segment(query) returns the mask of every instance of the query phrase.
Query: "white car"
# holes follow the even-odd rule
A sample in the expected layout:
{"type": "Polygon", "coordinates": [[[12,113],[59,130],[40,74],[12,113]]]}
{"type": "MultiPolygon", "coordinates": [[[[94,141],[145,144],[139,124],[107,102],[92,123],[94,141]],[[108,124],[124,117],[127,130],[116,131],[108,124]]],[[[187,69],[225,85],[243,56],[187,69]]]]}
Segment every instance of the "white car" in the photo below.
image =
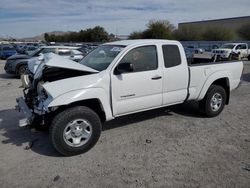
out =
{"type": "Polygon", "coordinates": [[[220,48],[212,50],[212,57],[218,59],[223,59],[232,60],[233,56],[237,56],[237,58],[241,59],[245,58],[249,58],[247,59],[250,60],[250,52],[247,43],[225,43],[227,44],[223,44],[220,48]]]}
{"type": "Polygon", "coordinates": [[[35,126],[44,126],[46,123],[50,125],[50,137],[53,145],[57,151],[64,155],[76,155],[87,151],[94,146],[100,136],[103,122],[112,120],[117,117],[143,111],[182,103],[191,100],[200,102],[200,109],[206,116],[211,117],[219,115],[224,108],[224,105],[229,104],[230,91],[238,87],[243,68],[243,63],[239,61],[228,63],[220,62],[203,64],[199,64],[188,66],[184,50],[181,44],[177,41],[163,40],[126,40],[103,44],[83,58],[83,60],[77,63],[54,54],[49,54],[45,55],[38,67],[30,74],[23,77],[23,84],[26,89],[23,96],[17,99],[18,109],[25,113],[26,119],[20,123],[20,127],[31,123],[35,126]]]}

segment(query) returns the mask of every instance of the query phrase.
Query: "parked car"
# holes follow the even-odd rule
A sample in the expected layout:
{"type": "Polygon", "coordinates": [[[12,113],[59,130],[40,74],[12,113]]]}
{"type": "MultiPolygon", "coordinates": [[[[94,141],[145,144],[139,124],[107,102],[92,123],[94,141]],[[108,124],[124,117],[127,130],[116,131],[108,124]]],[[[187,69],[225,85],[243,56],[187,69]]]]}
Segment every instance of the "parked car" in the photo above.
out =
{"type": "Polygon", "coordinates": [[[16,48],[17,53],[21,54],[24,53],[24,50],[23,50],[26,45],[24,44],[18,44],[17,43],[16,48]]]}
{"type": "Polygon", "coordinates": [[[248,58],[249,61],[250,59],[250,51],[247,43],[225,43],[227,44],[223,44],[220,48],[213,50],[212,51],[212,57],[217,59],[228,60],[232,60],[235,56],[238,59],[248,58]]]}
{"type": "Polygon", "coordinates": [[[16,54],[17,53],[14,47],[10,45],[0,45],[0,59],[6,59],[11,56],[16,54]]]}
{"type": "Polygon", "coordinates": [[[243,68],[243,63],[239,61],[228,63],[213,63],[188,66],[183,47],[179,42],[166,40],[127,40],[103,44],[89,54],[79,63],[74,62],[51,53],[45,54],[43,59],[34,74],[30,73],[24,76],[22,80],[25,90],[24,97],[17,98],[18,109],[25,113],[26,118],[21,122],[20,126],[25,126],[33,123],[33,126],[44,126],[45,121],[50,124],[50,138],[55,149],[63,155],[76,155],[87,151],[95,145],[100,136],[102,128],[102,122],[108,121],[121,116],[151,109],[163,107],[181,103],[188,101],[199,101],[200,105],[200,109],[206,116],[211,117],[219,115],[224,108],[224,105],[229,104],[230,91],[238,87],[243,68]]]}
{"type": "Polygon", "coordinates": [[[35,52],[38,48],[38,46],[29,46],[31,45],[27,46],[24,53],[28,55],[33,54],[33,52],[35,52]]]}
{"type": "Polygon", "coordinates": [[[38,54],[43,54],[47,53],[52,52],[56,54],[60,55],[66,58],[73,60],[78,61],[84,57],[81,54],[81,52],[77,51],[77,47],[59,46],[43,46],[32,53],[28,55],[14,55],[7,59],[4,69],[5,69],[6,73],[18,75],[20,75],[24,74],[27,69],[27,62],[32,58],[36,58],[40,55],[38,54]]]}
{"type": "Polygon", "coordinates": [[[85,47],[80,47],[82,48],[77,49],[82,52],[83,56],[85,56],[93,50],[91,50],[85,47]]]}
{"type": "Polygon", "coordinates": [[[194,60],[194,55],[197,54],[202,54],[206,51],[205,50],[201,48],[197,48],[194,46],[190,45],[186,47],[184,47],[185,54],[187,59],[188,64],[191,64],[194,60]]]}
{"type": "Polygon", "coordinates": [[[77,62],[81,60],[84,56],[82,52],[78,50],[78,48],[73,49],[75,48],[71,49],[61,49],[58,51],[58,55],[63,56],[67,58],[77,62]]]}

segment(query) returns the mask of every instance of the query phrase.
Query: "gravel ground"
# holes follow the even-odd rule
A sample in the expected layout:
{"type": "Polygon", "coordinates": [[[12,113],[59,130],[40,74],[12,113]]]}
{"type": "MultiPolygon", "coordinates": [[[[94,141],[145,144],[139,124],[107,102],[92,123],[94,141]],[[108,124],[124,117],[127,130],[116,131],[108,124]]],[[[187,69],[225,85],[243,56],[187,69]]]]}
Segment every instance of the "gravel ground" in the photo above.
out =
{"type": "Polygon", "coordinates": [[[49,141],[47,132],[39,132],[23,128],[18,128],[18,121],[24,116],[14,110],[15,98],[22,95],[19,79],[5,74],[3,69],[4,61],[0,61],[0,182],[2,188],[9,187],[97,187],[218,187],[250,187],[250,66],[250,62],[245,62],[244,80],[239,88],[232,92],[230,104],[219,117],[211,118],[205,118],[199,115],[196,104],[192,103],[161,109],[146,112],[119,118],[104,125],[104,130],[99,141],[95,147],[85,154],[72,157],[61,157],[52,147],[49,141]]]}

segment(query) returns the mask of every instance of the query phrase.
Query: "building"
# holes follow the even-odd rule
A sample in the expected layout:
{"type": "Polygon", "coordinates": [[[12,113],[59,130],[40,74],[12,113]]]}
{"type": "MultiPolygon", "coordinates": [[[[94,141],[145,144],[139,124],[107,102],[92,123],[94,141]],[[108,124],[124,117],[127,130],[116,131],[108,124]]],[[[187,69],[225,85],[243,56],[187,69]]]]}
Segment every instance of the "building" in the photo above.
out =
{"type": "Polygon", "coordinates": [[[206,28],[217,27],[222,27],[230,30],[233,32],[235,40],[240,39],[240,38],[237,33],[237,32],[241,26],[248,24],[250,24],[250,16],[245,16],[243,17],[239,17],[220,19],[213,20],[197,21],[193,22],[179,23],[178,27],[181,31],[182,28],[189,27],[193,27],[206,30],[206,28]]]}

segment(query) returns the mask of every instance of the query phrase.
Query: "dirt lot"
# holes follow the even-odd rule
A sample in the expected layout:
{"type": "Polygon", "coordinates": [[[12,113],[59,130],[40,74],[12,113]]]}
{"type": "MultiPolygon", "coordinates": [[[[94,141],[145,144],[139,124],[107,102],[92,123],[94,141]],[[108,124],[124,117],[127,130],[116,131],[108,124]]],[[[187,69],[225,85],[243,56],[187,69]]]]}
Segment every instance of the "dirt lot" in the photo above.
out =
{"type": "Polygon", "coordinates": [[[215,118],[204,118],[198,114],[196,104],[191,103],[183,105],[141,113],[120,118],[104,125],[102,136],[95,147],[85,154],[73,157],[61,157],[52,147],[49,141],[47,132],[37,132],[33,130],[18,128],[18,121],[22,118],[22,114],[14,110],[15,98],[22,94],[19,79],[6,75],[3,69],[4,61],[0,61],[0,179],[1,187],[81,187],[204,187],[250,187],[250,63],[245,61],[245,72],[241,86],[232,93],[230,102],[221,115],[215,118]]]}

